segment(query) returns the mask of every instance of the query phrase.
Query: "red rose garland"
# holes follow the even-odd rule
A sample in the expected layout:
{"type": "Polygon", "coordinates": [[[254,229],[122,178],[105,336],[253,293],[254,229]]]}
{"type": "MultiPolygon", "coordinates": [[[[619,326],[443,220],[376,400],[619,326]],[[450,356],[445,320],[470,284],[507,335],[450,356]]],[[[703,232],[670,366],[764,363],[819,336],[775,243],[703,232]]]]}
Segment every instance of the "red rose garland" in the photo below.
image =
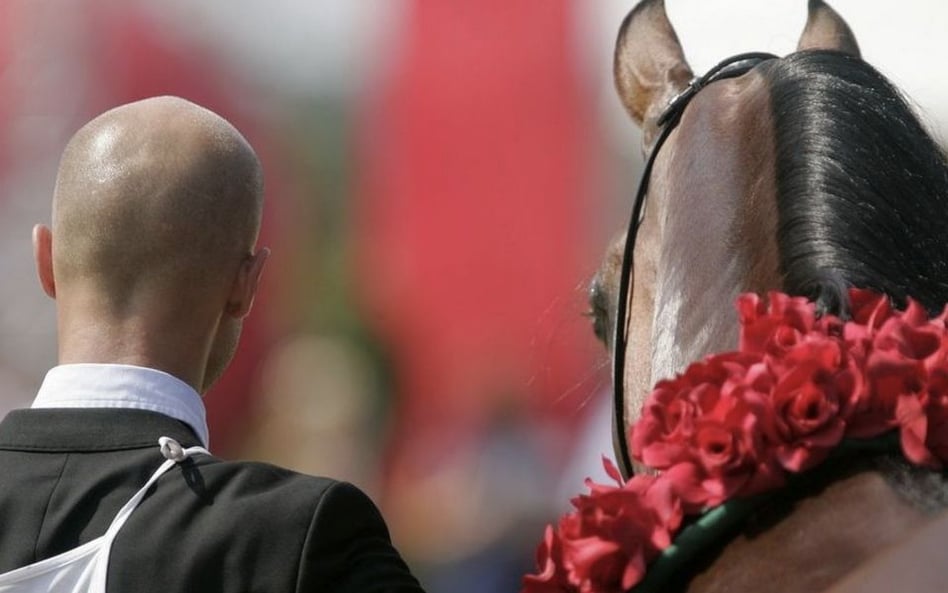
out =
{"type": "Polygon", "coordinates": [[[910,300],[905,312],[895,311],[883,295],[851,289],[852,319],[844,322],[833,316],[816,317],[815,306],[805,299],[772,292],[766,304],[756,295],[744,294],[736,301],[741,327],[738,351],[709,357],[688,367],[683,375],[657,383],[645,404],[640,418],[629,431],[633,458],[661,472],[657,475],[637,475],[625,482],[609,460],[603,461],[616,486],[586,482],[590,492],[572,499],[575,510],[561,518],[557,527],[548,526],[537,553],[538,573],[524,576],[523,593],[609,593],[627,591],[642,580],[650,563],[670,546],[685,516],[696,516],[733,499],[747,497],[778,488],[792,475],[817,466],[845,439],[869,439],[897,429],[903,455],[915,464],[938,468],[948,461],[948,310],[931,320],[921,306],[910,300]]]}

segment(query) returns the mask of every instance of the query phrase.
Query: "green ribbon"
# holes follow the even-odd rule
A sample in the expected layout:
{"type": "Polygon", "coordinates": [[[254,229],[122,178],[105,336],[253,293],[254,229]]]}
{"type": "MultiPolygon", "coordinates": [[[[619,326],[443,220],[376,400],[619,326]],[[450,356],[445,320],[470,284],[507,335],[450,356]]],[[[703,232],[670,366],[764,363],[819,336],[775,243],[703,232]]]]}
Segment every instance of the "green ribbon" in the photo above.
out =
{"type": "Polygon", "coordinates": [[[869,439],[845,439],[835,448],[821,465],[801,474],[790,474],[784,486],[776,490],[749,497],[732,499],[716,507],[707,510],[678,533],[671,544],[649,565],[643,580],[631,589],[628,593],[666,593],[669,583],[680,579],[683,570],[714,545],[723,545],[737,529],[742,524],[765,503],[781,495],[785,496],[792,495],[792,491],[809,482],[817,475],[825,473],[827,462],[868,453],[872,454],[901,453],[899,431],[892,431],[883,435],[869,439]]]}

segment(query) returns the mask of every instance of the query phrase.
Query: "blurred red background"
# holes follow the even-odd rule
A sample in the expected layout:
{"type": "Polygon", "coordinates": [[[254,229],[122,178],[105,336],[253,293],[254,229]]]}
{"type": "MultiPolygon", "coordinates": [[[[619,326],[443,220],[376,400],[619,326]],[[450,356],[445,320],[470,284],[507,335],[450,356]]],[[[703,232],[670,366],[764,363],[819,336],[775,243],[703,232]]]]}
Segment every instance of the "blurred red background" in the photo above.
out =
{"type": "Polygon", "coordinates": [[[338,5],[343,21],[309,28],[293,22],[330,13],[284,5],[273,15],[250,3],[227,4],[230,14],[186,3],[91,1],[66,4],[17,0],[0,4],[0,130],[0,168],[5,248],[0,264],[10,271],[2,291],[10,313],[1,319],[0,374],[6,408],[27,405],[46,369],[55,364],[54,308],[34,286],[28,239],[31,224],[47,220],[57,159],[68,137],[87,120],[116,105],[163,93],[182,96],[217,112],[238,126],[258,152],[266,173],[267,203],[260,242],[274,249],[270,268],[233,365],[206,398],[213,450],[219,455],[253,457],[353,481],[373,494],[389,519],[394,538],[431,590],[457,590],[457,581],[478,583],[478,590],[510,590],[530,563],[541,521],[550,516],[551,492],[604,376],[595,364],[603,359],[584,319],[585,283],[603,246],[600,211],[589,198],[600,191],[593,97],[576,45],[575,5],[567,0],[393,3],[383,17],[338,5]],[[267,48],[282,41],[296,50],[267,48]],[[361,51],[346,46],[360,36],[361,51]]]}
{"type": "MultiPolygon", "coordinates": [[[[599,454],[610,454],[607,360],[584,319],[586,286],[610,237],[623,226],[639,165],[637,135],[611,90],[611,52],[616,28],[633,0],[483,0],[476,2],[391,2],[178,0],[3,0],[0,9],[0,303],[0,408],[28,406],[46,370],[55,363],[55,310],[36,285],[28,237],[32,224],[47,220],[58,158],[67,140],[83,123],[110,107],[151,95],[178,94],[218,112],[243,131],[264,162],[268,197],[261,243],[274,249],[262,290],[232,367],[206,398],[214,452],[220,456],[255,458],[352,481],[369,492],[384,510],[395,541],[430,591],[515,591],[545,523],[556,517],[586,475],[596,474],[599,454]]],[[[914,95],[937,124],[946,90],[932,81],[929,58],[945,48],[931,46],[948,17],[942,4],[913,0],[895,15],[882,2],[836,1],[858,35],[865,55],[914,95]]],[[[724,55],[747,50],[790,51],[801,27],[806,3],[748,1],[736,21],[715,3],[681,0],[668,7],[697,73],[724,55]]]]}

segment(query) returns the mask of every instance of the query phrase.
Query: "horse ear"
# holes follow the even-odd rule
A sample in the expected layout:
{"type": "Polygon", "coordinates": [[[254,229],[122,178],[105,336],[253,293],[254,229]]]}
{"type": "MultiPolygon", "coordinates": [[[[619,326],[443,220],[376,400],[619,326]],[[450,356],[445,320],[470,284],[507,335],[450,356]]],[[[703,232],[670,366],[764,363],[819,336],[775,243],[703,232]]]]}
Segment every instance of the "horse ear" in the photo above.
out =
{"type": "Polygon", "coordinates": [[[663,0],[641,0],[626,17],[619,30],[614,57],[614,81],[620,99],[634,121],[645,128],[647,138],[649,123],[654,127],[654,122],[664,109],[668,101],[687,86],[693,75],[686,61],[678,38],[666,14],[663,0]]]}
{"type": "Polygon", "coordinates": [[[807,22],[798,44],[797,50],[818,49],[838,50],[860,58],[860,51],[854,35],[849,26],[833,8],[821,0],[809,0],[807,22]]]}

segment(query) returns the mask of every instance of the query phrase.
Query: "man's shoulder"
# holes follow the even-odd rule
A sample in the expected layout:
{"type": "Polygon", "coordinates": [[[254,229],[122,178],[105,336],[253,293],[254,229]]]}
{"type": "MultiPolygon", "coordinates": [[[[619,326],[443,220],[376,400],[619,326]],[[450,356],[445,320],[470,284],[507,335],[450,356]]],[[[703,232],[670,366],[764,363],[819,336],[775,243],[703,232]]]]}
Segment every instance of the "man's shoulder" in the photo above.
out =
{"type": "Polygon", "coordinates": [[[187,525],[185,532],[228,542],[229,546],[249,545],[301,549],[305,540],[317,544],[350,538],[356,535],[361,525],[387,539],[388,532],[378,508],[364,492],[350,483],[327,477],[309,475],[267,463],[255,461],[228,461],[211,456],[199,455],[181,464],[175,476],[164,476],[138,513],[138,520],[144,524],[153,522],[152,514],[158,512],[166,525],[187,525]]]}
{"type": "Polygon", "coordinates": [[[116,540],[115,570],[124,570],[115,581],[116,590],[156,590],[152,583],[162,583],[162,591],[225,591],[219,587],[221,575],[242,574],[234,589],[267,591],[316,590],[348,592],[395,591],[418,593],[422,590],[392,544],[385,521],[371,499],[356,486],[330,477],[312,476],[267,463],[248,461],[227,461],[201,454],[181,464],[166,483],[164,476],[116,540]],[[232,567],[222,572],[207,571],[208,566],[232,567]],[[170,574],[162,568],[175,564],[181,569],[170,574]],[[161,544],[168,541],[177,541],[176,547],[161,544]]]}
{"type": "Polygon", "coordinates": [[[198,455],[193,458],[195,467],[200,468],[202,472],[207,471],[212,472],[222,478],[245,480],[248,484],[267,485],[285,487],[327,487],[340,482],[328,476],[311,475],[263,461],[251,460],[229,460],[220,458],[213,455],[198,455]]]}
{"type": "MultiPolygon", "coordinates": [[[[229,499],[245,499],[250,498],[263,502],[271,499],[281,501],[275,508],[285,509],[294,504],[304,507],[311,507],[313,511],[328,496],[334,500],[340,498],[369,499],[359,488],[350,483],[329,477],[307,474],[262,461],[234,460],[224,460],[209,455],[195,460],[194,469],[205,483],[204,490],[229,499]]],[[[188,468],[183,468],[186,485],[188,482],[188,468]]]]}

